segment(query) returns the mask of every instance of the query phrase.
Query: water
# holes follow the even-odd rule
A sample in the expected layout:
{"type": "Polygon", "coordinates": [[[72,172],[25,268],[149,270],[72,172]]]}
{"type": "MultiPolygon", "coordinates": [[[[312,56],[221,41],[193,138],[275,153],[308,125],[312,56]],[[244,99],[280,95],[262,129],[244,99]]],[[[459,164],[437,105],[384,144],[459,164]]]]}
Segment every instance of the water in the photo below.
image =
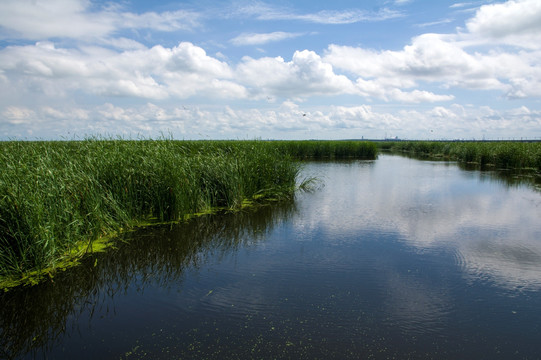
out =
{"type": "Polygon", "coordinates": [[[83,266],[58,275],[48,284],[0,295],[0,358],[95,359],[142,359],[201,358],[207,359],[282,358],[308,359],[409,358],[471,358],[482,359],[537,358],[541,357],[541,193],[530,184],[491,172],[463,169],[452,163],[413,160],[384,154],[376,161],[320,162],[306,164],[304,174],[318,176],[325,183],[314,192],[297,194],[296,199],[251,211],[203,217],[179,226],[146,229],[126,234],[115,250],[88,258],[83,266]]]}

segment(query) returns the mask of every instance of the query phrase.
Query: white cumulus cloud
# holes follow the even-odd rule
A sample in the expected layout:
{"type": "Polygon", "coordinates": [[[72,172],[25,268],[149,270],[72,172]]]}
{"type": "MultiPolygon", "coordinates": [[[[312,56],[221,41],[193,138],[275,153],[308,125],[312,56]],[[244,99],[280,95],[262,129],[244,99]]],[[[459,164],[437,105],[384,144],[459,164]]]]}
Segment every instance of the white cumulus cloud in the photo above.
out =
{"type": "Polygon", "coordinates": [[[282,57],[271,58],[267,57],[256,59],[245,57],[237,68],[238,77],[241,82],[250,85],[254,92],[266,95],[274,95],[290,97],[304,97],[312,95],[321,95],[356,94],[357,90],[349,78],[335,73],[331,64],[324,62],[319,55],[312,51],[295,51],[291,61],[287,62],[282,57]]]}
{"type": "Polygon", "coordinates": [[[0,68],[8,78],[22,86],[26,86],[28,91],[51,92],[55,89],[57,94],[65,94],[70,90],[77,90],[101,96],[112,96],[135,97],[153,99],[165,99],[171,97],[186,98],[200,93],[212,97],[243,98],[246,94],[244,87],[232,81],[233,73],[228,64],[207,55],[203,49],[192,44],[185,42],[171,48],[165,48],[160,45],[148,48],[118,52],[96,47],[77,49],[58,48],[51,42],[41,42],[33,45],[8,47],[0,51],[0,68]],[[24,82],[17,81],[23,77],[24,82]]]}
{"type": "MultiPolygon", "coordinates": [[[[399,100],[401,96],[393,96],[409,88],[422,86],[424,82],[436,84],[445,89],[454,88],[496,90],[511,98],[539,97],[539,84],[541,77],[541,52],[536,50],[525,50],[521,52],[510,52],[500,49],[483,53],[471,49],[471,43],[462,41],[461,37],[448,35],[432,34],[425,34],[412,39],[411,44],[398,51],[384,50],[379,51],[357,47],[330,45],[325,53],[323,60],[331,64],[336,68],[358,76],[357,83],[365,92],[374,96],[393,98],[399,100]]],[[[427,99],[441,100],[450,99],[450,95],[439,95],[439,97],[431,96],[423,96],[427,99]]],[[[418,100],[422,100],[423,89],[414,89],[418,100]]]]}
{"type": "Polygon", "coordinates": [[[511,0],[504,3],[485,5],[479,8],[474,17],[467,22],[466,26],[470,33],[481,37],[492,43],[497,42],[515,46],[520,46],[528,48],[537,49],[541,48],[541,2],[537,0],[511,0]]]}

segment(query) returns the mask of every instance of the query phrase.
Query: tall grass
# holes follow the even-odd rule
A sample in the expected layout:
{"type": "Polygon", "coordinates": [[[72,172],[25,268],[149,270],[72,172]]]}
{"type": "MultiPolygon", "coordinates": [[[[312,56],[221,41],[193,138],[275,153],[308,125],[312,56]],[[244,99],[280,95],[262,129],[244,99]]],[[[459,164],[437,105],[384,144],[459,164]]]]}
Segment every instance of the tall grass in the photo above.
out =
{"type": "Polygon", "coordinates": [[[54,268],[59,260],[81,250],[81,244],[89,244],[97,238],[110,235],[144,221],[174,221],[182,219],[188,214],[203,212],[216,207],[232,208],[239,207],[245,200],[260,196],[286,196],[292,192],[299,170],[298,164],[288,155],[268,144],[260,141],[240,142],[188,142],[163,139],[137,141],[91,139],[82,141],[48,142],[27,142],[13,141],[0,143],[0,279],[15,278],[31,271],[54,268]]]}
{"type": "Polygon", "coordinates": [[[476,163],[482,165],[491,165],[500,168],[514,168],[519,169],[530,168],[541,171],[541,142],[441,142],[419,141],[400,141],[398,142],[384,142],[379,144],[380,149],[387,149],[403,151],[431,156],[447,157],[465,163],[476,163]]]}
{"type": "Polygon", "coordinates": [[[280,150],[296,158],[303,159],[322,159],[326,158],[333,159],[349,158],[364,159],[376,159],[378,150],[376,143],[365,141],[361,141],[323,140],[306,140],[304,141],[276,141],[271,143],[280,150]]]}

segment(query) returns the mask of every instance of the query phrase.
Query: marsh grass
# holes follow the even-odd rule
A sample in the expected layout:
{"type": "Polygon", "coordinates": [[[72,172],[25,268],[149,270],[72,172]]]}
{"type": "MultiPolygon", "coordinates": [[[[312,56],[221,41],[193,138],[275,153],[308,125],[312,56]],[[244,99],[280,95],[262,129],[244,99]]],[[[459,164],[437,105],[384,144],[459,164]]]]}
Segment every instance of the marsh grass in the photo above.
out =
{"type": "Polygon", "coordinates": [[[281,151],[299,159],[343,159],[347,158],[366,159],[373,159],[377,158],[378,148],[374,142],[350,140],[352,141],[338,140],[306,140],[304,141],[276,141],[272,143],[281,151]]]}
{"type": "Polygon", "coordinates": [[[166,139],[129,141],[125,140],[89,139],[84,141],[40,142],[9,141],[0,143],[0,270],[0,279],[19,279],[32,272],[52,272],[63,259],[76,257],[87,250],[96,239],[104,238],[142,223],[179,221],[193,214],[207,212],[217,208],[233,209],[241,207],[245,199],[291,196],[300,166],[288,155],[262,141],[237,142],[215,141],[195,142],[175,141],[166,139]]]}
{"type": "Polygon", "coordinates": [[[377,149],[374,145],[360,142],[320,141],[177,141],[165,138],[154,140],[146,139],[134,140],[92,138],[81,141],[40,141],[30,142],[16,141],[0,142],[0,287],[34,281],[61,268],[69,266],[86,252],[104,248],[115,234],[142,224],[182,221],[197,214],[208,213],[218,209],[237,209],[248,203],[267,198],[278,199],[291,196],[295,188],[308,189],[315,179],[297,180],[300,168],[298,158],[327,158],[346,157],[375,158],[377,149]]]}
{"type": "Polygon", "coordinates": [[[541,172],[541,142],[441,142],[419,141],[401,141],[399,142],[382,142],[377,145],[382,149],[388,149],[398,151],[402,151],[434,157],[443,157],[459,161],[465,163],[475,163],[484,166],[493,166],[497,168],[508,169],[534,169],[541,172]]]}

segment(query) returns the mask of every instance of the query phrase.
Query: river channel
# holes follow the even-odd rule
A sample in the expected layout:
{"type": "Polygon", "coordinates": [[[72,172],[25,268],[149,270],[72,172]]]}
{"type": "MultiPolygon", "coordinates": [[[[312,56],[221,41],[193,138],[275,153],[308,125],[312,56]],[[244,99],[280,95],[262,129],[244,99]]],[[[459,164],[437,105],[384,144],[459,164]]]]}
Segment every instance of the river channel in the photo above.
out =
{"type": "Polygon", "coordinates": [[[308,162],[303,165],[303,175],[321,179],[314,191],[297,193],[294,199],[244,211],[199,217],[184,224],[141,229],[124,235],[113,250],[88,257],[82,266],[63,272],[42,285],[0,294],[0,358],[15,359],[380,359],[395,358],[430,359],[532,359],[541,357],[541,196],[534,177],[525,181],[493,171],[469,170],[451,162],[418,160],[384,153],[376,161],[308,162]]]}

